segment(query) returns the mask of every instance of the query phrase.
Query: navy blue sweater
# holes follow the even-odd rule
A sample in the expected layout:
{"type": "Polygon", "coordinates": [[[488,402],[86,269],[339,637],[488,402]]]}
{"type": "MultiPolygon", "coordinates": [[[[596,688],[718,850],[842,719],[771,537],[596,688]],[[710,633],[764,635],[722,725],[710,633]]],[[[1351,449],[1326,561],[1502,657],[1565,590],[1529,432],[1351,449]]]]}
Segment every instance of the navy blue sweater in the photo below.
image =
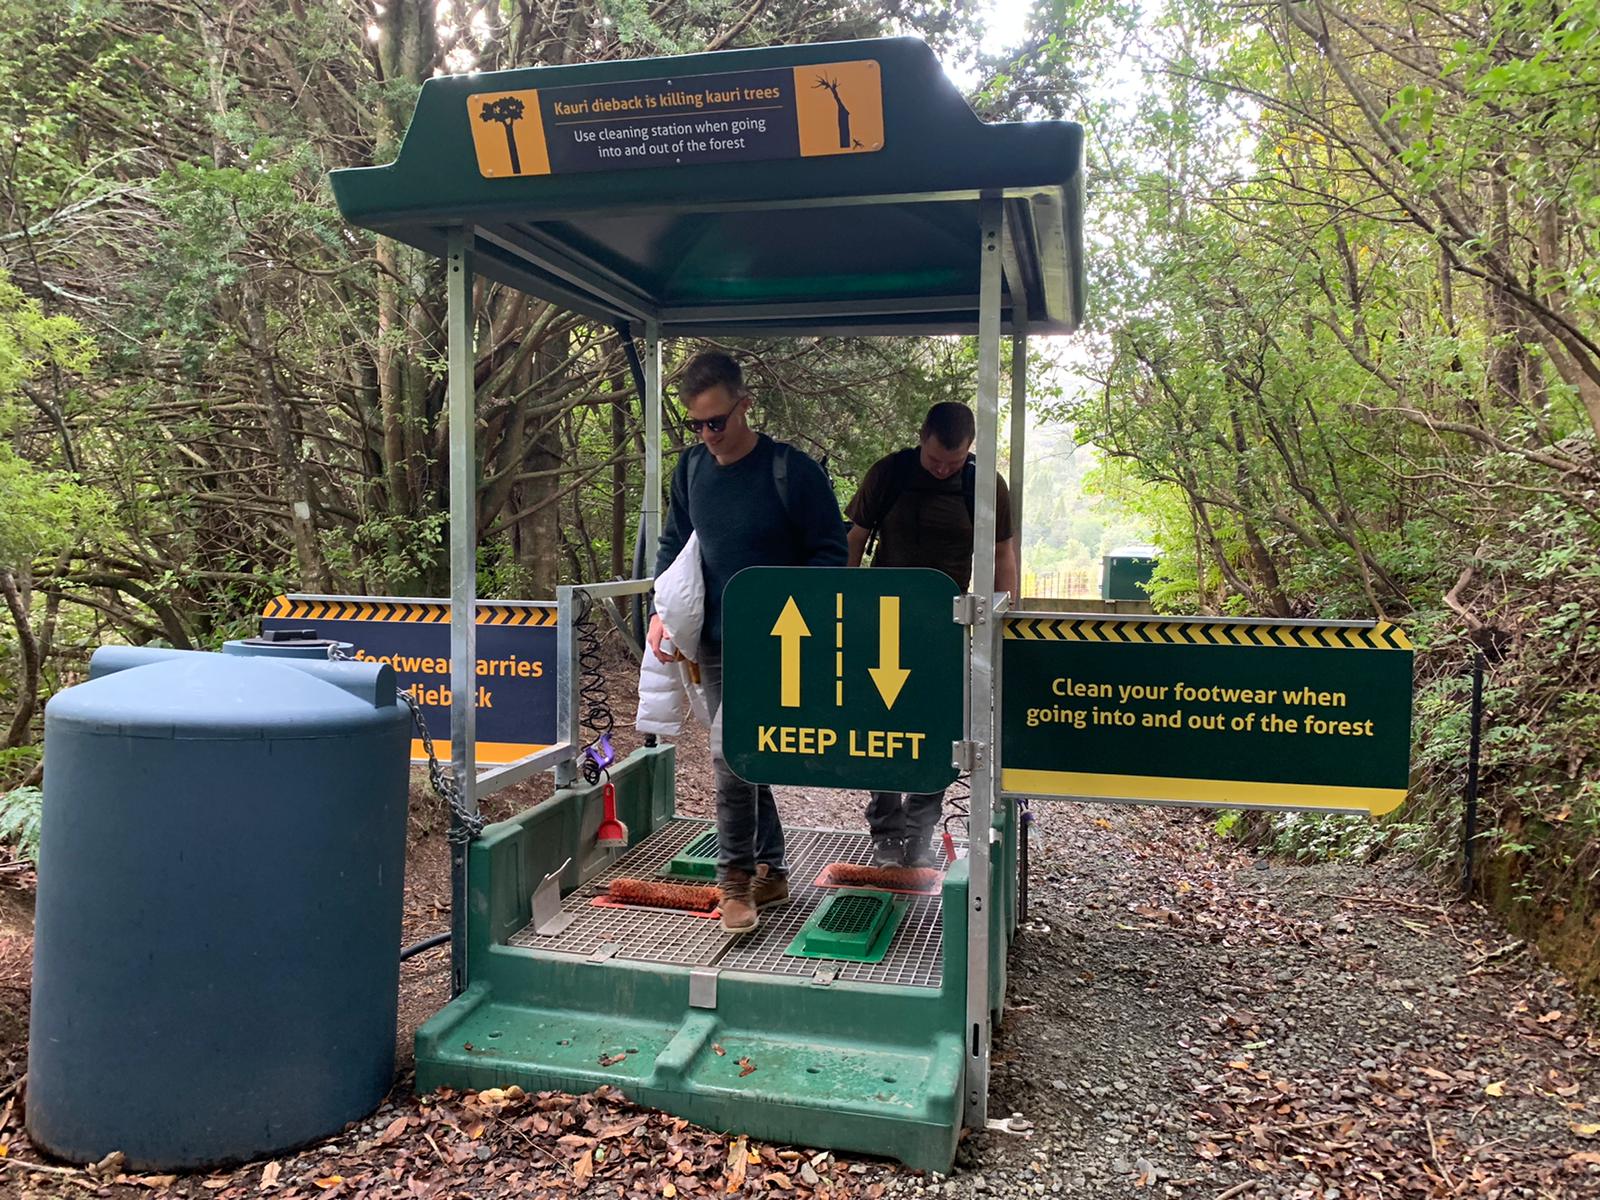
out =
{"type": "Polygon", "coordinates": [[[845,527],[831,484],[819,464],[797,449],[789,447],[787,474],[788,506],[782,504],[774,478],[774,440],[762,433],[754,450],[729,466],[720,466],[702,444],[684,451],[671,480],[669,509],[662,533],[654,574],[659,577],[676,558],[693,531],[698,533],[706,590],[706,609],[703,639],[716,647],[722,641],[722,592],[737,571],[753,566],[845,566],[847,559],[845,527]],[[688,487],[690,459],[703,455],[695,470],[694,491],[688,487]]]}

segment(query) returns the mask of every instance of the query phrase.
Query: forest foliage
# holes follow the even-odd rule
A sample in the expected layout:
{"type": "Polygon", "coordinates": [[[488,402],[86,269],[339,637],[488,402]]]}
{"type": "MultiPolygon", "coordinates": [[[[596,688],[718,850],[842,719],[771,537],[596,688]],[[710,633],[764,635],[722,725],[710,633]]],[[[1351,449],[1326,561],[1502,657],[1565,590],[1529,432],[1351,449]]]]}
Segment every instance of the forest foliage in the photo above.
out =
{"type": "Polygon", "coordinates": [[[1472,657],[1482,653],[1488,672],[1484,775],[1490,894],[1596,965],[1592,883],[1600,864],[1600,460],[1600,191],[1596,113],[1600,98],[1600,6],[1392,2],[1221,4],[1176,0],[1151,21],[1121,5],[1058,7],[1057,53],[1096,67],[1082,86],[1102,159],[1092,268],[1098,316],[1090,344],[1092,386],[1062,408],[1108,460],[1105,483],[1149,519],[1165,552],[1156,598],[1167,607],[1290,617],[1389,618],[1409,628],[1418,644],[1413,797],[1396,827],[1290,820],[1277,826],[1284,843],[1319,849],[1397,839],[1441,863],[1458,855],[1472,657]]]}
{"type": "MultiPolygon", "coordinates": [[[[1373,833],[1300,822],[1281,835],[1300,846],[1395,839],[1443,861],[1456,851],[1469,660],[1482,652],[1490,669],[1485,781],[1494,894],[1572,932],[1589,929],[1588,883],[1600,866],[1600,555],[1600,153],[1600,0],[1541,6],[1510,0],[1274,2],[1035,0],[1019,45],[980,53],[983,10],[934,0],[706,0],[654,5],[638,0],[295,0],[215,6],[184,0],[0,0],[0,268],[0,587],[6,598],[0,787],[36,775],[40,702],[108,638],[203,647],[245,629],[276,590],[437,595],[444,587],[443,289],[437,262],[339,220],[326,172],[392,158],[422,80],[437,72],[914,32],[963,69],[984,117],[1069,116],[1087,125],[1092,321],[1074,349],[1089,385],[1044,398],[1046,413],[1097,447],[1096,487],[1139,515],[1165,551],[1156,598],[1168,610],[1396,620],[1418,641],[1416,791],[1400,826],[1373,833]]],[[[480,283],[478,524],[484,595],[540,596],[561,579],[626,573],[642,477],[641,415],[617,331],[480,283]]],[[[842,488],[909,431],[928,402],[969,394],[971,348],[955,340],[744,344],[766,428],[824,457],[842,488]]]]}

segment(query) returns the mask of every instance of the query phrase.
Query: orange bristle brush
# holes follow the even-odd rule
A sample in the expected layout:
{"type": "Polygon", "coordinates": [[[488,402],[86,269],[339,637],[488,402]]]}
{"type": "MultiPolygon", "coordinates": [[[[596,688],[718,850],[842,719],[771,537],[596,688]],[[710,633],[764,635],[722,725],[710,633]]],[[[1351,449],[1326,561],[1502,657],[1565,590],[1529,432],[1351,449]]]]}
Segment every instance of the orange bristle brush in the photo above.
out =
{"type": "Polygon", "coordinates": [[[710,912],[717,907],[719,900],[718,890],[714,887],[658,882],[628,878],[617,878],[609,883],[608,896],[612,902],[630,905],[698,912],[710,912]]]}
{"type": "Polygon", "coordinates": [[[934,892],[942,886],[944,874],[938,868],[880,867],[842,862],[836,862],[827,867],[817,882],[822,886],[839,886],[873,888],[910,892],[934,892]]]}

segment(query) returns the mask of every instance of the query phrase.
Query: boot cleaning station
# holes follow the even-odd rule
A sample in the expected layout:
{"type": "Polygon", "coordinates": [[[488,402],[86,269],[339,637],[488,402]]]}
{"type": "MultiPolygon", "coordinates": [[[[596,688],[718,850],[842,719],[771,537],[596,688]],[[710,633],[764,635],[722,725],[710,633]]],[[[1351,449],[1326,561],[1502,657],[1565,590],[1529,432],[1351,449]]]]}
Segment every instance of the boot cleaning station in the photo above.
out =
{"type": "MultiPolygon", "coordinates": [[[[917,39],[890,39],[507,71],[429,80],[395,163],[333,173],[335,196],[348,221],[446,258],[449,294],[453,710],[450,766],[470,812],[485,794],[550,768],[561,788],[553,799],[461,842],[455,873],[453,1000],[417,1034],[417,1086],[586,1090],[602,1084],[705,1125],[948,1168],[961,1126],[985,1123],[990,1023],[1003,1006],[1005,955],[1016,925],[1017,809],[998,800],[994,701],[1000,625],[991,595],[923,597],[946,627],[937,733],[884,707],[867,674],[880,664],[877,597],[861,601],[840,683],[865,711],[854,758],[844,729],[835,758],[789,736],[780,779],[865,789],[903,761],[945,784],[970,771],[970,829],[983,831],[925,893],[815,885],[825,867],[869,861],[868,835],[791,828],[791,903],[766,911],[756,934],[728,937],[708,914],[612,901],[610,881],[714,883],[715,827],[675,816],[672,747],[645,748],[608,770],[626,846],[599,845],[603,787],[580,780],[575,617],[594,603],[649,591],[650,580],[563,587],[558,598],[558,744],[525,760],[480,771],[475,763],[473,693],[475,573],[473,393],[474,279],[494,280],[618,328],[642,340],[647,462],[641,527],[645,562],[652,562],[661,519],[661,339],[962,334],[980,337],[975,577],[992,580],[1001,336],[1075,329],[1083,307],[1081,127],[1066,122],[984,125],[917,39]],[[894,757],[874,728],[919,735],[916,759],[894,757]]],[[[762,659],[748,662],[728,630],[729,714],[754,675],[778,682],[783,648],[770,632],[788,594],[782,578],[767,581],[779,609],[747,612],[762,659]]],[[[803,648],[806,692],[834,700],[834,588],[829,583],[803,648]]],[[[765,730],[833,728],[836,711],[775,705],[765,730]]],[[[903,611],[910,694],[932,687],[909,653],[924,635],[903,611]]]]}

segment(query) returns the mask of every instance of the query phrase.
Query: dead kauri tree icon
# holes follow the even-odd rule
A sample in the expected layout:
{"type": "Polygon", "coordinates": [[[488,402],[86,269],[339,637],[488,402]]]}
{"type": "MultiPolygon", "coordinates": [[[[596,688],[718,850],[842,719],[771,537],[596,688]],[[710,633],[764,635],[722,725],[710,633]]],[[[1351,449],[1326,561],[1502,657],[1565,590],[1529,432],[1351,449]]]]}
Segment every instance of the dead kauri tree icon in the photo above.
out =
{"type": "Polygon", "coordinates": [[[513,174],[521,175],[521,166],[513,128],[516,122],[522,119],[525,113],[524,101],[516,96],[504,96],[483,105],[478,118],[485,123],[498,122],[503,125],[513,174]]]}
{"type": "Polygon", "coordinates": [[[831,80],[824,76],[818,76],[813,89],[826,89],[831,93],[837,107],[839,142],[840,149],[852,149],[852,139],[850,129],[850,114],[839,94],[839,84],[837,80],[831,80]]]}

